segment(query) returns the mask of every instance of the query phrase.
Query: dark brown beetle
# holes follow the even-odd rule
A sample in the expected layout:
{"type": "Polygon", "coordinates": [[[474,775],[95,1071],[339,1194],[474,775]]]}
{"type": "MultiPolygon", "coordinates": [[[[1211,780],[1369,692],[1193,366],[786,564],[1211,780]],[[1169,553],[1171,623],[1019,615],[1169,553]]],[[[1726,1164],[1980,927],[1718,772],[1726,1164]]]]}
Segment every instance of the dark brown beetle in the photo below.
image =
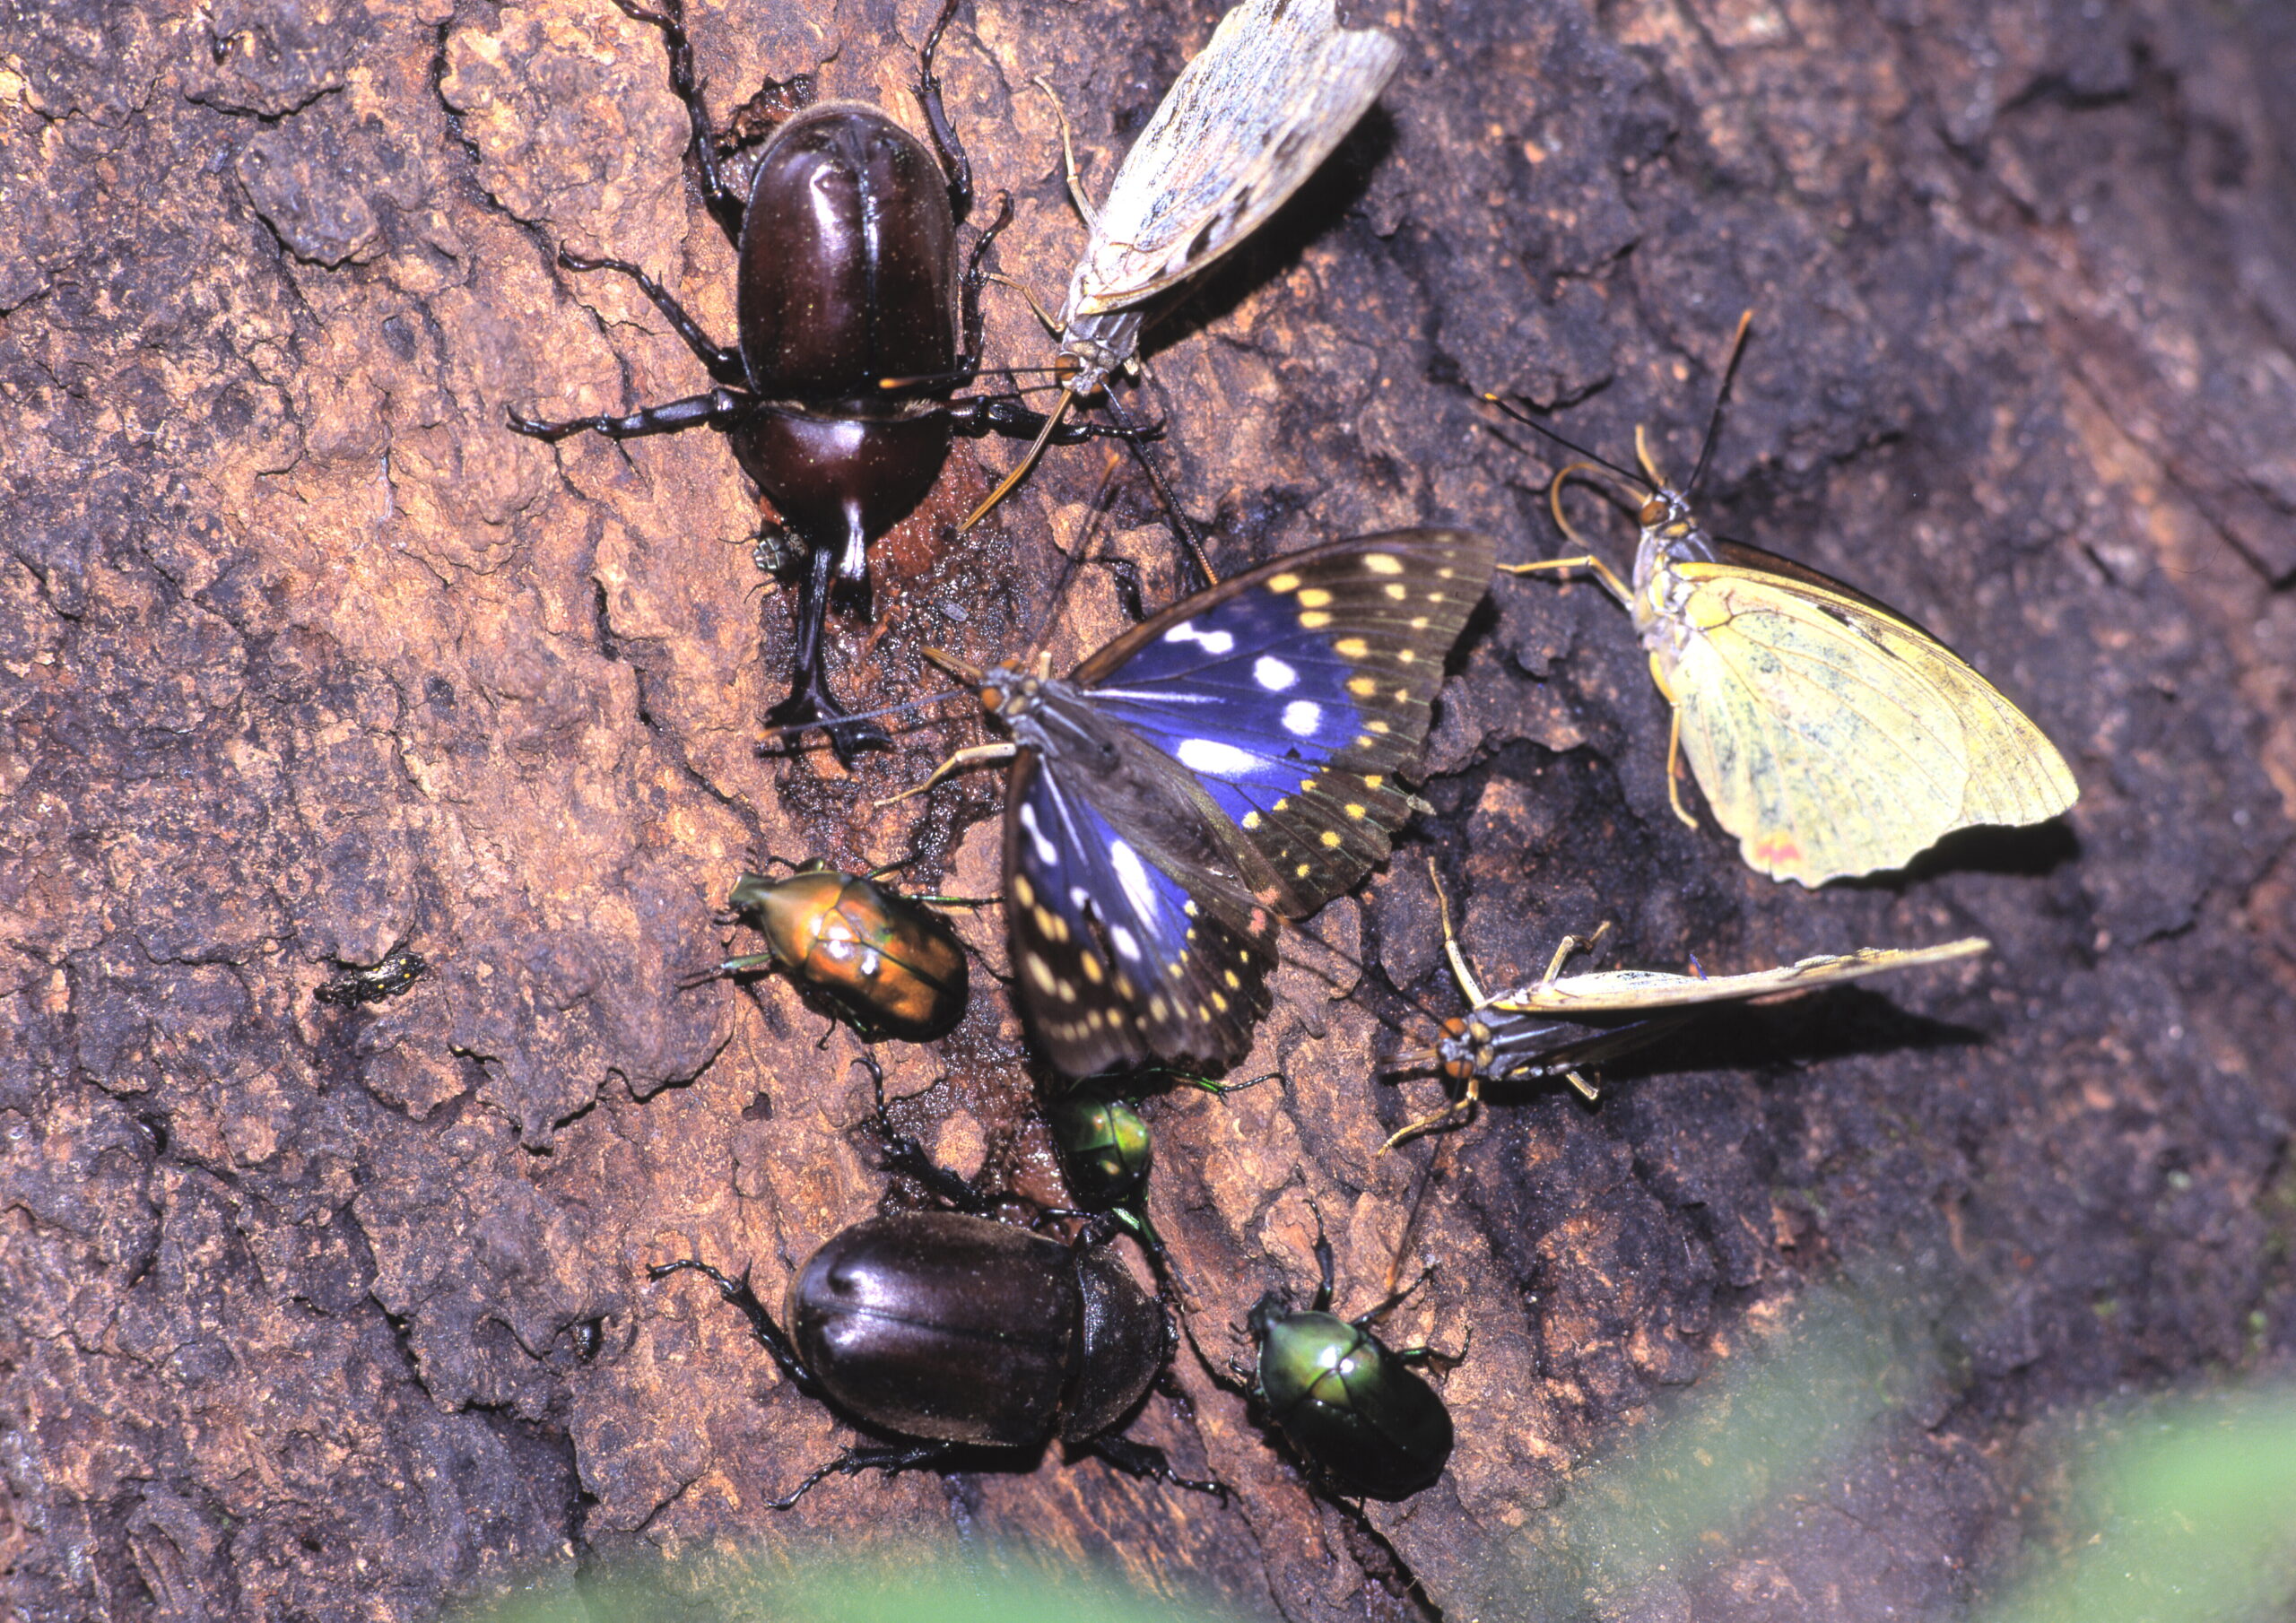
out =
{"type": "MultiPolygon", "coordinates": [[[[708,1275],[726,1301],[740,1308],[784,1374],[804,1393],[834,1404],[857,1423],[905,1440],[851,1446],[809,1475],[773,1507],[787,1508],[829,1474],[954,1466],[962,1449],[1035,1450],[1057,1437],[1070,1451],[1092,1453],[1127,1472],[1224,1496],[1220,1484],[1176,1476],[1160,1450],[1116,1435],[1162,1372],[1176,1342],[1169,1313],[1139,1286],[1103,1243],[1113,1229],[1101,1225],[1068,1245],[989,1218],[947,1211],[900,1212],[856,1224],[830,1237],[790,1279],[778,1324],[744,1277],[736,1280],[695,1259],[650,1268],[655,1280],[688,1270],[708,1275]]],[[[888,1164],[950,1200],[981,1205],[996,1203],[930,1160],[917,1141],[894,1132],[885,1115],[882,1074],[873,1063],[888,1164]]]]}
{"type": "Polygon", "coordinates": [[[778,971],[868,1039],[881,1035],[919,1043],[947,1034],[963,1015],[970,980],[964,950],[946,923],[920,901],[899,894],[866,877],[843,873],[815,859],[778,880],[755,872],[743,874],[731,893],[730,907],[766,938],[768,951],[726,959],[717,974],[778,971]]]}
{"type": "MultiPolygon", "coordinates": [[[[625,14],[660,29],[667,43],[673,87],[691,114],[692,153],[702,198],[736,247],[738,348],[721,347],[639,265],[560,254],[571,270],[613,270],[632,278],[700,360],[716,386],[707,393],[623,414],[552,421],[509,414],[517,431],[553,441],[587,430],[621,439],[708,426],[725,432],[738,460],[809,550],[798,589],[795,688],[770,718],[785,725],[847,715],[826,685],[821,638],[831,596],[840,583],[866,591],[865,544],[909,515],[935,482],[954,432],[1036,435],[1047,419],[1001,398],[950,399],[978,369],[981,257],[1011,213],[1006,201],[958,274],[955,230],[972,201],[969,166],[942,104],[932,56],[958,3],[947,0],[922,51],[917,94],[938,155],[871,107],[839,102],[811,108],[779,126],[756,161],[746,202],[725,182],[677,0],[657,11],[615,0],[625,14]]],[[[831,730],[840,757],[884,737],[864,722],[831,730]]],[[[1087,426],[1065,439],[1126,432],[1087,426]]]]}

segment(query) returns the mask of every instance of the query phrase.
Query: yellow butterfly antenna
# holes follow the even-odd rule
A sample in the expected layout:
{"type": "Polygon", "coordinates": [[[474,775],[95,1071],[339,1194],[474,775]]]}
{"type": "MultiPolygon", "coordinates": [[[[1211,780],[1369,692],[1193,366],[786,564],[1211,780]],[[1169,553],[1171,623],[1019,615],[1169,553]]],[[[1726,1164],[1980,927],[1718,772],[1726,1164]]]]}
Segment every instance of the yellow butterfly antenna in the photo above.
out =
{"type": "Polygon", "coordinates": [[[1669,488],[1663,474],[1657,466],[1649,449],[1645,426],[1638,422],[1635,429],[1636,457],[1654,490],[1664,490],[1669,488]]]}

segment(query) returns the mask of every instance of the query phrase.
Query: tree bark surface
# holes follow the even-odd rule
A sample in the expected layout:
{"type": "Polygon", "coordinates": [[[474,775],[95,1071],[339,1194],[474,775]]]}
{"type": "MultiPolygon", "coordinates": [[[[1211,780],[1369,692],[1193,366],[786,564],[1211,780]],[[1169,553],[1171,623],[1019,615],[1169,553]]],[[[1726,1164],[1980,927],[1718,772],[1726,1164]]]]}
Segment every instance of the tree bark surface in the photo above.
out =
{"type": "MultiPolygon", "coordinates": [[[[1235,1489],[1226,1505],[1052,1455],[1033,1469],[831,1480],[787,1514],[764,1506],[850,1437],[691,1276],[649,1286],[648,1265],[693,1254],[778,1291],[816,1244],[888,1204],[861,1046],[780,982],[680,984],[752,940],[714,921],[745,864],[813,855],[966,897],[996,894],[1001,782],[986,773],[883,808],[978,724],[921,724],[848,774],[821,751],[761,759],[761,717],[787,682],[790,606],[751,562],[761,505],[718,435],[539,445],[504,415],[626,410],[707,387],[692,355],[625,281],[559,268],[557,248],[639,262],[730,340],[731,253],[691,193],[658,37],[603,0],[146,3],[21,8],[0,49],[0,1608],[30,1619],[401,1619],[658,1551],[698,1576],[735,1551],[1004,1537],[1257,1616],[1845,1618],[1944,1614],[2012,1572],[2049,1420],[2119,1391],[2285,1369],[2296,1341],[2295,1009],[2296,24],[2274,0],[2198,8],[2161,0],[1460,0],[1352,9],[1405,48],[1382,106],[1294,204],[1153,331],[1143,404],[1170,419],[1162,461],[1225,571],[1319,539],[1434,521],[1489,528],[1509,561],[1554,555],[1544,447],[1480,413],[1472,389],[1519,391],[1585,444],[1687,472],[1740,309],[1757,328],[1700,499],[1716,527],[1838,575],[1926,623],[2061,743],[2083,793],[2059,824],[1955,839],[1906,875],[1810,892],[1763,880],[1667,808],[1665,709],[1624,616],[1594,587],[1502,578],[1453,660],[1412,838],[1293,950],[1237,1096],[1158,1092],[1153,1219],[1171,1245],[1186,1341],[1132,1433],[1235,1489]],[[1759,1357],[1813,1293],[1848,1287],[1913,1305],[1902,1399],[1843,1439],[1831,1467],[1683,1563],[1535,1596],[1521,1561],[1567,1541],[1576,1488],[1759,1357]],[[1535,973],[1562,933],[1612,921],[1611,962],[1735,972],[1852,948],[1990,937],[1984,959],[1701,1023],[1579,1100],[1562,1088],[1510,1091],[1443,1148],[1378,1152],[1439,1090],[1377,1071],[1455,1011],[1424,851],[1442,863],[1467,952],[1492,983],[1535,973]],[[1405,1260],[1440,1264],[1382,1332],[1466,1355],[1441,1381],[1460,1442],[1437,1488],[1361,1512],[1316,1496],[1253,1422],[1229,1370],[1264,1291],[1309,1292],[1320,1223],[1353,1313],[1383,1290],[1422,1167],[1442,1155],[1405,1260]],[[314,992],[405,943],[431,967],[403,996],[344,1010],[314,992]]],[[[1064,668],[1176,591],[1175,547],[1138,475],[1100,446],[1060,449],[991,525],[952,534],[1017,448],[961,439],[933,496],[875,548],[876,620],[835,622],[831,669],[865,702],[930,691],[929,644],[984,661],[1048,641],[1064,668]]],[[[996,263],[1054,303],[1080,246],[1042,74],[1073,117],[1093,193],[1218,15],[1215,4],[970,2],[940,63],[984,198],[1013,197],[996,263]]],[[[951,1167],[1060,1201],[1005,988],[980,968],[965,1024],[936,1046],[878,1045],[898,1118],[951,1167]]],[[[695,0],[690,22],[714,116],[796,73],[915,127],[916,4],[695,0]]],[[[1051,347],[1016,294],[989,290],[988,356],[1037,365],[1051,347]]],[[[959,922],[987,968],[1005,968],[993,908],[959,922]]],[[[1580,520],[1621,565],[1629,531],[1588,501],[1580,520]]]]}

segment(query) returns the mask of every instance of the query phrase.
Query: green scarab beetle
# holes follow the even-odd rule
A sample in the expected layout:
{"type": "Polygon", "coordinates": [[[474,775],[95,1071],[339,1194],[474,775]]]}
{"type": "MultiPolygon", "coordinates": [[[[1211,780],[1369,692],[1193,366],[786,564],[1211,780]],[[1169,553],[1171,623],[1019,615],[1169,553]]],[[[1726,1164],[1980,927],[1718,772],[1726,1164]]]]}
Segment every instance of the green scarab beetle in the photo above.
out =
{"type": "Polygon", "coordinates": [[[1341,1494],[1387,1500],[1403,1499],[1432,1485],[1441,1474],[1454,1444],[1454,1425],[1441,1397],[1409,1367],[1437,1357],[1427,1347],[1391,1350],[1369,1328],[1409,1292],[1397,1292],[1351,1322],[1331,1314],[1335,1263],[1329,1244],[1319,1235],[1315,1245],[1322,1278],[1309,1310],[1294,1311],[1279,1293],[1270,1292],[1251,1310],[1247,1325],[1259,1345],[1251,1395],[1311,1476],[1341,1494]]]}
{"type": "Polygon", "coordinates": [[[778,971],[865,1037],[888,1037],[919,1043],[944,1035],[962,1018],[970,982],[966,954],[946,921],[921,901],[900,895],[867,877],[846,874],[813,859],[778,880],[756,872],[743,873],[731,894],[729,907],[765,938],[768,950],[725,960],[718,974],[778,971]]]}

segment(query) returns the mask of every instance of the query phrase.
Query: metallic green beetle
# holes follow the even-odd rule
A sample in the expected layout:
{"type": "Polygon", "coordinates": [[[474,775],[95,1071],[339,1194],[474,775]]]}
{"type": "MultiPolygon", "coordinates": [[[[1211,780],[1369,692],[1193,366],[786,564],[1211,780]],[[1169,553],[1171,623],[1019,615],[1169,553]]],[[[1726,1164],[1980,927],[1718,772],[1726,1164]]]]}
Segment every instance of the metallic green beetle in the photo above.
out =
{"type": "Polygon", "coordinates": [[[1267,1293],[1251,1311],[1247,1324],[1259,1345],[1251,1395],[1313,1478],[1339,1493],[1387,1500],[1403,1499],[1432,1485],[1441,1474],[1454,1443],[1453,1423],[1442,1399],[1409,1367],[1438,1357],[1425,1347],[1391,1350],[1369,1328],[1409,1292],[1396,1292],[1351,1322],[1328,1312],[1334,1291],[1334,1257],[1327,1241],[1319,1234],[1316,1243],[1321,1280],[1309,1310],[1295,1311],[1278,1292],[1267,1293]]]}

